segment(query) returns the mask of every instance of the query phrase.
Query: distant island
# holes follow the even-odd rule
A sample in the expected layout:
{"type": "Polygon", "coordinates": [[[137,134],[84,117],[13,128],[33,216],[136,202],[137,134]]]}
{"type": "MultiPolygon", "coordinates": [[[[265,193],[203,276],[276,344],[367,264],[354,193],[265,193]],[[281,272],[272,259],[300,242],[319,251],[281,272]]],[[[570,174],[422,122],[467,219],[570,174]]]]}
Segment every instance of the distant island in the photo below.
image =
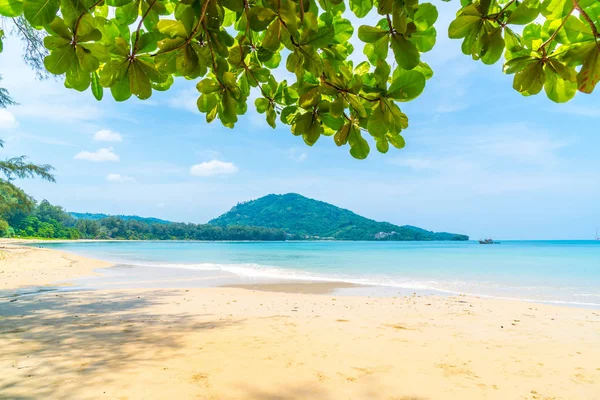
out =
{"type": "Polygon", "coordinates": [[[354,240],[380,240],[395,241],[468,240],[469,236],[444,232],[433,232],[409,225],[400,226],[385,222],[379,222],[359,215],[353,212],[328,203],[312,199],[293,193],[280,195],[271,194],[258,199],[241,203],[234,207],[228,212],[210,221],[209,224],[225,227],[236,226],[255,226],[285,230],[288,238],[297,239],[354,240]]]}
{"type": "Polygon", "coordinates": [[[291,193],[282,195],[271,194],[255,200],[240,203],[224,214],[204,224],[182,223],[147,217],[90,213],[67,212],[61,207],[53,205],[45,200],[38,204],[30,211],[16,210],[6,216],[10,228],[5,232],[0,232],[0,236],[66,239],[168,240],[206,240],[210,241],[231,240],[266,241],[301,240],[341,240],[396,241],[469,240],[467,235],[442,232],[433,232],[409,225],[400,226],[385,222],[378,222],[327,203],[307,198],[298,194],[291,193]]]}

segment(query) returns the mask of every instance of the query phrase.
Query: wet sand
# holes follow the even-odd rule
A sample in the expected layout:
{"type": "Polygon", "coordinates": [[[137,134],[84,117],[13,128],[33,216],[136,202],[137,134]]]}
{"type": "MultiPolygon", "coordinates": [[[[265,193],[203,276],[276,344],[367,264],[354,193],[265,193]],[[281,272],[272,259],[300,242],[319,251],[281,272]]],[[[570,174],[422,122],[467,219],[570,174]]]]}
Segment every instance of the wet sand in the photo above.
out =
{"type": "MultiPolygon", "coordinates": [[[[0,398],[17,399],[167,399],[466,399],[597,399],[600,392],[600,311],[520,302],[460,296],[451,297],[431,296],[370,297],[317,294],[339,289],[330,284],[292,283],[257,285],[237,287],[99,290],[51,293],[0,299],[0,398]]],[[[26,252],[3,249],[0,271],[9,271],[12,286],[51,284],[60,273],[62,281],[92,271],[97,262],[80,258],[65,265],[65,254],[56,251],[32,249],[26,252]]]]}

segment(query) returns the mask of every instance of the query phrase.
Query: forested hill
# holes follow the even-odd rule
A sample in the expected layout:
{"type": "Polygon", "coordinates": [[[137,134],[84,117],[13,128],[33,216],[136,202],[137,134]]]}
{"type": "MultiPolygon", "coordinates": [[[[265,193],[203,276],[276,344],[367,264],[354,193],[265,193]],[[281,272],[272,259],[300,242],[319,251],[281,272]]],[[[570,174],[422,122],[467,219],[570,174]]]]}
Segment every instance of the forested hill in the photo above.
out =
{"type": "MultiPolygon", "coordinates": [[[[148,217],[142,217],[135,215],[114,215],[117,217],[125,221],[136,221],[148,223],[167,224],[173,223],[171,221],[163,220],[158,218],[148,217]]],[[[101,213],[88,213],[70,212],[68,213],[76,219],[95,220],[99,220],[114,216],[101,213]]]]}
{"type": "Polygon", "coordinates": [[[325,238],[342,240],[468,240],[468,236],[444,232],[438,233],[407,225],[399,226],[386,222],[378,222],[358,215],[351,211],[320,201],[307,198],[298,194],[291,193],[282,195],[271,194],[256,200],[241,203],[234,207],[228,212],[210,221],[209,224],[225,227],[230,226],[256,226],[281,229],[288,234],[300,238],[325,238]]]}

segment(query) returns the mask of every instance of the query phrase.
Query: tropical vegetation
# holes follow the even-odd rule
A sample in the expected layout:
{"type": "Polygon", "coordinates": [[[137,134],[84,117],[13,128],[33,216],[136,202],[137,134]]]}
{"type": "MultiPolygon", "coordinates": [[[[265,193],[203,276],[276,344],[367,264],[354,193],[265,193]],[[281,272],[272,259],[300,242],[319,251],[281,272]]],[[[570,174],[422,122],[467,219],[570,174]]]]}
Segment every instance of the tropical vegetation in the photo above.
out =
{"type": "Polygon", "coordinates": [[[87,219],[83,213],[81,218],[77,218],[67,212],[61,207],[53,205],[44,200],[28,211],[14,208],[1,214],[9,229],[0,230],[0,236],[8,236],[26,238],[71,239],[159,240],[258,240],[262,241],[277,240],[286,240],[286,233],[282,230],[278,229],[244,226],[221,227],[204,224],[178,223],[137,217],[106,216],[100,219],[87,219]]]}
{"type": "MultiPolygon", "coordinates": [[[[79,91],[89,90],[100,101],[107,88],[115,100],[124,101],[133,96],[146,100],[156,91],[168,90],[177,76],[195,80],[199,94],[197,105],[209,123],[217,118],[230,129],[247,110],[253,89],[258,94],[253,104],[273,128],[278,122],[289,126],[292,132],[311,146],[323,136],[331,136],[338,146],[349,145],[351,155],[360,159],[367,157],[371,148],[364,135],[371,135],[379,152],[386,153],[390,146],[401,148],[405,145],[401,132],[408,127],[408,118],[398,106],[419,96],[434,72],[420,57],[435,46],[438,11],[433,4],[415,0],[0,0],[0,14],[22,25],[23,21],[45,35],[42,42],[49,53],[44,59],[45,69],[54,75],[64,75],[65,87],[79,91]],[[374,26],[362,25],[357,28],[347,19],[347,7],[360,19],[376,14],[381,17],[374,26]],[[355,49],[349,40],[356,32],[363,45],[364,61],[355,63],[350,59],[355,49]],[[295,75],[295,81],[277,80],[271,71],[282,66],[295,75]]],[[[527,97],[543,91],[554,102],[566,102],[578,92],[591,93],[600,79],[599,2],[594,0],[461,0],[457,15],[448,28],[449,38],[462,39],[462,52],[486,64],[494,64],[504,56],[503,72],[514,75],[513,88],[527,97]]],[[[10,101],[5,92],[0,92],[0,101],[10,101]]]]}
{"type": "MultiPolygon", "coordinates": [[[[48,181],[54,182],[54,177],[51,172],[54,168],[49,165],[39,165],[30,162],[26,156],[19,156],[0,161],[0,236],[6,236],[11,234],[12,230],[5,217],[14,213],[28,213],[32,211],[35,206],[35,201],[21,189],[13,183],[14,180],[19,179],[38,177],[48,181]]],[[[4,142],[0,139],[0,148],[4,147],[4,142]]]]}

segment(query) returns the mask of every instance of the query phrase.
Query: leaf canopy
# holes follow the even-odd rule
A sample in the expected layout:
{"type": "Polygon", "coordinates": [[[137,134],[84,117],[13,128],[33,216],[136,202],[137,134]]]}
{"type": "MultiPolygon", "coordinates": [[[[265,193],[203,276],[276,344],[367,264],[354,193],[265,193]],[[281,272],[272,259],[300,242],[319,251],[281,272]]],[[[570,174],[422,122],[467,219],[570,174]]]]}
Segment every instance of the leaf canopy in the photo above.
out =
{"type": "MultiPolygon", "coordinates": [[[[379,152],[386,153],[390,147],[403,148],[405,144],[401,131],[408,128],[408,117],[400,110],[399,103],[413,100],[421,94],[433,73],[422,57],[436,45],[438,11],[433,4],[415,0],[0,0],[0,15],[12,18],[22,16],[33,26],[48,33],[43,43],[50,53],[43,62],[47,70],[56,75],[65,75],[65,87],[79,91],[90,91],[97,100],[103,99],[106,88],[116,101],[124,101],[134,96],[146,100],[156,91],[168,90],[177,76],[196,81],[198,92],[197,107],[209,123],[217,119],[225,126],[233,128],[248,108],[248,101],[252,96],[256,109],[272,128],[284,123],[310,147],[324,136],[331,136],[336,146],[348,146],[353,157],[360,159],[368,157],[372,141],[379,152]],[[360,18],[378,14],[377,24],[354,27],[346,17],[350,11],[360,18]],[[349,42],[355,34],[364,44],[362,50],[365,60],[354,65],[351,56],[357,49],[349,42]],[[294,82],[278,81],[272,71],[278,68],[285,68],[296,77],[294,82]]],[[[591,93],[600,79],[599,2],[595,0],[461,0],[458,12],[448,28],[449,38],[462,40],[461,52],[486,64],[495,64],[504,56],[504,73],[514,74],[513,88],[527,97],[543,92],[554,102],[567,102],[578,92],[591,93]]]]}

